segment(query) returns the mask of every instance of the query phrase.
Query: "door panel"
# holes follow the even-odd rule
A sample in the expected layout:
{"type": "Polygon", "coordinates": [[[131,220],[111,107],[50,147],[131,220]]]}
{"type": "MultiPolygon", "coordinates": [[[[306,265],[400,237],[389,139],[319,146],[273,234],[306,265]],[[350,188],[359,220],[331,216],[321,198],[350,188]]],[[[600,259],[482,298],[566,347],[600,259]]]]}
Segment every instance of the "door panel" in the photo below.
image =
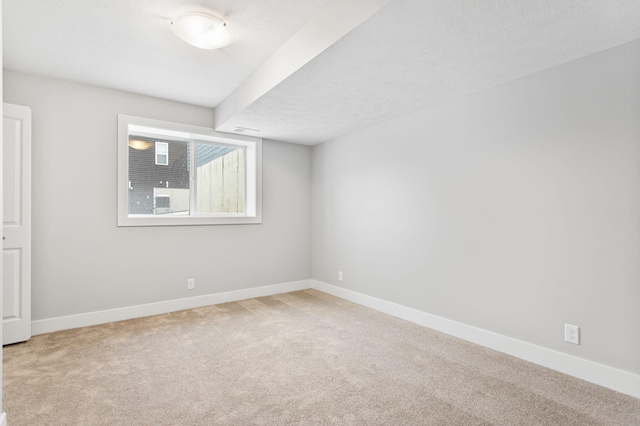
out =
{"type": "Polygon", "coordinates": [[[31,335],[31,190],[31,110],[26,107],[8,104],[4,104],[3,133],[3,250],[3,345],[28,340],[31,335]]]}
{"type": "Polygon", "coordinates": [[[22,298],[20,285],[21,257],[21,249],[5,249],[3,252],[3,284],[4,288],[3,297],[3,311],[4,321],[20,319],[22,317],[21,300],[22,298]]]}
{"type": "Polygon", "coordinates": [[[21,199],[22,195],[19,187],[21,167],[20,161],[21,143],[21,132],[22,122],[13,118],[5,117],[4,122],[4,139],[3,174],[6,184],[3,189],[3,218],[5,226],[21,226],[23,221],[21,215],[21,199]]]}

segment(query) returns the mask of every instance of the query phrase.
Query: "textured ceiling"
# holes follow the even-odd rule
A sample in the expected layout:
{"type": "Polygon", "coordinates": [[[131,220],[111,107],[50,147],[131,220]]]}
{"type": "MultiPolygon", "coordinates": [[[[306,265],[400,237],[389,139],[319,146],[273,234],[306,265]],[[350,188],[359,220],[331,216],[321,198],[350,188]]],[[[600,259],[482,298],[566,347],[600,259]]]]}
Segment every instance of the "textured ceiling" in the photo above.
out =
{"type": "MultiPolygon", "coordinates": [[[[640,38],[640,0],[391,0],[390,3],[267,92],[220,124],[217,130],[230,132],[237,126],[259,129],[261,137],[307,144],[319,143],[372,124],[469,94],[640,38]]],[[[234,91],[328,4],[331,0],[214,0],[204,1],[154,0],[3,0],[4,66],[10,69],[129,91],[213,108],[233,97],[234,91]],[[214,11],[229,23],[235,42],[218,51],[200,51],[175,38],[168,25],[169,19],[190,10],[214,11]]],[[[358,0],[332,0],[355,4],[358,0]]]]}
{"type": "Polygon", "coordinates": [[[367,126],[475,92],[640,38],[640,1],[556,0],[516,1],[464,0],[454,1],[395,0],[277,87],[225,124],[220,130],[227,130],[237,125],[260,129],[263,137],[308,144],[315,144],[367,126]]]}
{"type": "Polygon", "coordinates": [[[126,0],[3,0],[3,66],[9,69],[106,87],[213,108],[232,91],[327,4],[329,0],[126,0]],[[230,46],[218,50],[206,51],[191,46],[176,37],[170,27],[170,20],[188,11],[210,12],[226,21],[234,39],[230,46]]]}

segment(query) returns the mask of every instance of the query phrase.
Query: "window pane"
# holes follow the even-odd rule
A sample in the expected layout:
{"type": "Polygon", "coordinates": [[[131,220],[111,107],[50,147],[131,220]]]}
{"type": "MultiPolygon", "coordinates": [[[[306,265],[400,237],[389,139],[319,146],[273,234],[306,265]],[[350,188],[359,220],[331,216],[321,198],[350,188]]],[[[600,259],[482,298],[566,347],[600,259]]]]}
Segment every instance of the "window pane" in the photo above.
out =
{"type": "Polygon", "coordinates": [[[168,144],[165,142],[156,142],[156,153],[159,154],[167,154],[168,152],[168,144]]]}
{"type": "Polygon", "coordinates": [[[189,194],[189,143],[185,141],[152,144],[156,147],[163,146],[164,154],[160,154],[154,149],[137,149],[134,144],[129,143],[129,215],[136,215],[140,214],[149,215],[184,215],[189,214],[190,207],[189,194]],[[155,162],[162,158],[165,165],[159,165],[155,162]]]}
{"type": "Polygon", "coordinates": [[[155,152],[156,158],[155,163],[158,165],[168,165],[168,142],[155,142],[155,152]]]}
{"type": "Polygon", "coordinates": [[[232,213],[245,213],[245,150],[241,148],[196,143],[197,183],[196,208],[197,213],[207,214],[232,213]]]}
{"type": "Polygon", "coordinates": [[[158,154],[157,152],[156,157],[156,164],[159,165],[168,165],[167,156],[166,154],[158,154]]]}
{"type": "Polygon", "coordinates": [[[118,226],[155,226],[235,224],[262,223],[261,194],[262,183],[261,178],[262,141],[258,138],[217,133],[208,128],[118,114],[118,226]],[[165,161],[165,166],[156,163],[165,161]]]}

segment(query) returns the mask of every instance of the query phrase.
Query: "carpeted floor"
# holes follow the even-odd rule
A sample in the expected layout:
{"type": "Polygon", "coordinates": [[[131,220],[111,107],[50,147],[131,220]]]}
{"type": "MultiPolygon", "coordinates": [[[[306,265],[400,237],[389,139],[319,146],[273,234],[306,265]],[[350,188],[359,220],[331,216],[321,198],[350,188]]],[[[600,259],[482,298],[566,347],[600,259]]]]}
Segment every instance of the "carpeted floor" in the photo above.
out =
{"type": "Polygon", "coordinates": [[[31,425],[456,425],[640,425],[640,400],[541,367],[341,300],[314,290],[298,292],[206,307],[163,315],[36,336],[26,343],[4,347],[4,405],[10,426],[31,425]]]}

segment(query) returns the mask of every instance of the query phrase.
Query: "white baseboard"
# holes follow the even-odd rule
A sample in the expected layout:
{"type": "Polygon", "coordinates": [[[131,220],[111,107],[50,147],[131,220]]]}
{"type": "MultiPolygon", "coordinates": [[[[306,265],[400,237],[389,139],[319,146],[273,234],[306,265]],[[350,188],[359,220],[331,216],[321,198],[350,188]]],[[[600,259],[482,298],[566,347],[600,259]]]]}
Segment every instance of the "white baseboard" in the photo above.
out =
{"type": "Polygon", "coordinates": [[[6,416],[6,412],[2,412],[0,415],[0,426],[7,426],[6,416]]]}
{"type": "MultiPolygon", "coordinates": [[[[525,360],[635,397],[640,399],[640,375],[635,374],[522,341],[397,304],[379,299],[360,293],[315,280],[298,281],[240,290],[107,310],[41,320],[32,321],[32,334],[37,335],[57,331],[155,315],[187,309],[284,293],[312,288],[405,320],[517,357],[525,360]]],[[[3,412],[0,416],[0,426],[6,426],[5,416],[3,412]]]]}
{"type": "Polygon", "coordinates": [[[393,316],[463,339],[531,362],[635,397],[640,399],[640,375],[635,374],[553,350],[515,339],[465,324],[369,296],[353,291],[315,280],[311,280],[314,289],[330,294],[393,316]]]}
{"type": "Polygon", "coordinates": [[[223,303],[279,294],[311,288],[311,280],[298,281],[213,294],[204,295],[186,298],[100,311],[32,321],[32,336],[56,331],[89,326],[130,319],[162,314],[172,312],[223,303]]]}

